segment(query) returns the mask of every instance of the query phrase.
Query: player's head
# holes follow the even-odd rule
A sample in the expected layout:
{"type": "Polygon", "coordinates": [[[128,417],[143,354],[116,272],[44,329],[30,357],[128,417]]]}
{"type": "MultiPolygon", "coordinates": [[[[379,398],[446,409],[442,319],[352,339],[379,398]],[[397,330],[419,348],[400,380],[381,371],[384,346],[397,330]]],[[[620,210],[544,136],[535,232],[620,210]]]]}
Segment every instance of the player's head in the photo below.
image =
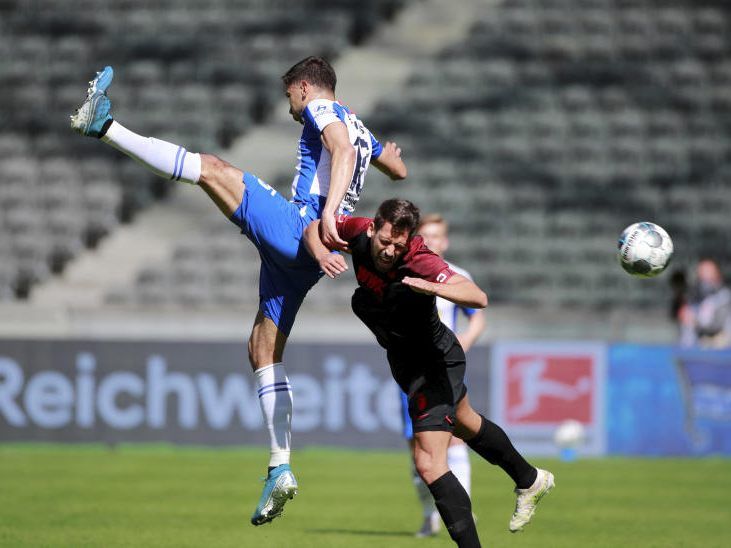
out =
{"type": "Polygon", "coordinates": [[[426,215],[422,218],[417,230],[418,233],[424,240],[425,245],[432,251],[442,258],[449,246],[448,233],[449,228],[448,223],[439,213],[431,213],[426,215]]]}
{"type": "Polygon", "coordinates": [[[302,122],[302,112],[306,106],[313,98],[323,95],[329,97],[334,95],[337,79],[333,67],[322,57],[310,56],[293,65],[282,77],[283,86],[290,105],[290,113],[296,121],[302,122]]]}
{"type": "Polygon", "coordinates": [[[398,199],[390,199],[383,202],[379,207],[367,231],[367,235],[371,240],[371,255],[376,269],[382,272],[392,269],[400,258],[408,249],[410,239],[414,234],[419,224],[420,213],[418,208],[408,200],[398,199]]]}

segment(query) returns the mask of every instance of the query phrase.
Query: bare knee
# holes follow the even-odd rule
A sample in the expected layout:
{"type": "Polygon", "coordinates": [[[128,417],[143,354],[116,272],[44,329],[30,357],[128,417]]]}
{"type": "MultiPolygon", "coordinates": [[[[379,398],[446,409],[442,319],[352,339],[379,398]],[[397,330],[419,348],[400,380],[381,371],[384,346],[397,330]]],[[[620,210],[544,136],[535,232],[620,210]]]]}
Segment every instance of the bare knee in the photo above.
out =
{"type": "Polygon", "coordinates": [[[425,452],[419,452],[414,455],[414,460],[415,468],[420,477],[428,484],[432,482],[435,478],[431,479],[434,473],[434,460],[430,454],[425,452]]]}
{"type": "Polygon", "coordinates": [[[281,355],[277,355],[276,346],[274,341],[270,341],[267,337],[260,334],[252,333],[248,342],[248,353],[249,361],[253,370],[281,361],[281,355]]]}
{"type": "Polygon", "coordinates": [[[214,184],[220,179],[231,166],[229,163],[213,154],[201,153],[201,170],[200,183],[209,185],[214,184]]]}
{"type": "Polygon", "coordinates": [[[211,154],[201,154],[201,175],[199,181],[199,185],[211,198],[225,215],[229,216],[235,212],[242,200],[244,191],[243,172],[219,157],[211,154]]]}
{"type": "Polygon", "coordinates": [[[414,459],[415,469],[424,482],[429,485],[443,475],[449,470],[446,460],[446,449],[444,455],[437,455],[424,451],[419,451],[415,452],[414,459]]]}
{"type": "Polygon", "coordinates": [[[466,395],[458,405],[455,414],[456,421],[454,435],[463,440],[469,440],[479,433],[482,423],[482,416],[475,411],[471,406],[466,395]]]}
{"type": "Polygon", "coordinates": [[[250,364],[254,370],[274,363],[278,363],[282,361],[286,341],[286,337],[276,326],[270,319],[264,317],[260,310],[256,318],[248,343],[248,352],[250,364]]]}

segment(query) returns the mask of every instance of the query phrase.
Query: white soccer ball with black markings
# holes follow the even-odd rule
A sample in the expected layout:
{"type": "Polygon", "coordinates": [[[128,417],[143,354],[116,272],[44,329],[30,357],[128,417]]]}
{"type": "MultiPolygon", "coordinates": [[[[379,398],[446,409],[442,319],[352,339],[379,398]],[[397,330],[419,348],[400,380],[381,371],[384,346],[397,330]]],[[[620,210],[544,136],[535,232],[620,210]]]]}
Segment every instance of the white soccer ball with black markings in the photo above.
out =
{"type": "Polygon", "coordinates": [[[672,257],[674,249],[672,240],[666,231],[658,225],[650,222],[640,222],[628,226],[621,234],[618,241],[618,256],[620,263],[624,270],[633,276],[647,278],[656,276],[664,271],[668,265],[672,257]]]}

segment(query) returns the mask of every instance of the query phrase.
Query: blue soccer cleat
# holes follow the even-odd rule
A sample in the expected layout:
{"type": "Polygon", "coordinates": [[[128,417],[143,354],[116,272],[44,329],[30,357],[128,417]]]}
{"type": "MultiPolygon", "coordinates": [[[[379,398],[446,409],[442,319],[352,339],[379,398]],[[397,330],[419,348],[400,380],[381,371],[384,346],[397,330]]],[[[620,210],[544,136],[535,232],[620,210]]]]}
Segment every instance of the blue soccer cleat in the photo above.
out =
{"type": "Polygon", "coordinates": [[[71,116],[71,127],[80,134],[98,138],[103,135],[112,119],[110,112],[111,108],[111,102],[105,93],[113,80],[113,70],[111,66],[106,66],[103,70],[97,73],[95,78],[91,81],[87,92],[87,96],[83,104],[77,109],[76,114],[71,116]]]}
{"type": "Polygon", "coordinates": [[[271,521],[282,514],[285,503],[296,495],[298,486],[295,478],[290,468],[289,464],[282,464],[270,471],[265,481],[265,485],[258,505],[254,513],[251,518],[251,523],[256,526],[264,524],[271,521]]]}

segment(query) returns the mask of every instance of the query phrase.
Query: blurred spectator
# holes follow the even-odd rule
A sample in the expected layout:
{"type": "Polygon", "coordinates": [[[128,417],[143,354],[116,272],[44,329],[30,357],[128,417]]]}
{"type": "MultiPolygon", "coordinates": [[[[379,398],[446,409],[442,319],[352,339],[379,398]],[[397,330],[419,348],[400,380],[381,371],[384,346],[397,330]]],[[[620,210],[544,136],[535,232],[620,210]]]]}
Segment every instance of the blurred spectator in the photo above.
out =
{"type": "Polygon", "coordinates": [[[685,346],[700,346],[708,348],[725,348],[731,346],[731,290],[725,285],[719,266],[714,260],[704,259],[697,264],[695,283],[691,286],[687,299],[687,303],[680,307],[677,316],[680,327],[680,345],[685,346]]]}
{"type": "Polygon", "coordinates": [[[669,282],[672,294],[670,305],[670,317],[674,320],[678,320],[680,311],[687,303],[687,298],[688,286],[686,272],[682,269],[675,269],[671,274],[669,282]]]}

